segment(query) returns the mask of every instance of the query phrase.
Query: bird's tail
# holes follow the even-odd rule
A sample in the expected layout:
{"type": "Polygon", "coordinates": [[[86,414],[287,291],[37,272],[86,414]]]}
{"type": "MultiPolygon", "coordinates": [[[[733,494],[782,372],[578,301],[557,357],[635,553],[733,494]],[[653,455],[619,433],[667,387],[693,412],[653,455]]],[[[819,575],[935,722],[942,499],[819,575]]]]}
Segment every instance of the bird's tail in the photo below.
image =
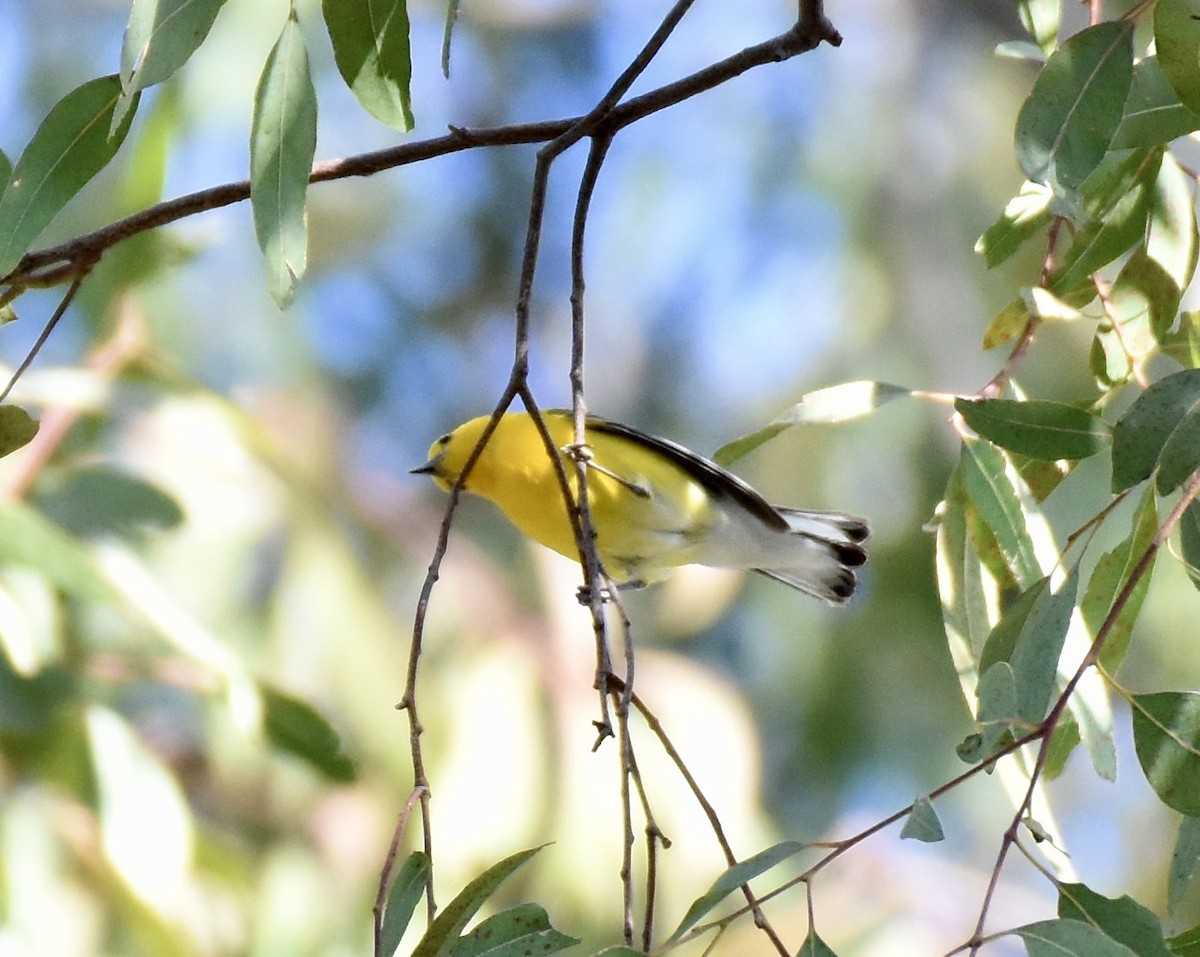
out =
{"type": "Polygon", "coordinates": [[[754,569],[762,574],[832,604],[844,604],[854,592],[857,582],[855,570],[866,562],[867,554],[861,543],[869,536],[869,528],[865,520],[845,513],[796,509],[776,506],[776,510],[787,522],[793,535],[803,539],[804,546],[796,549],[796,560],[794,564],[754,569]]]}

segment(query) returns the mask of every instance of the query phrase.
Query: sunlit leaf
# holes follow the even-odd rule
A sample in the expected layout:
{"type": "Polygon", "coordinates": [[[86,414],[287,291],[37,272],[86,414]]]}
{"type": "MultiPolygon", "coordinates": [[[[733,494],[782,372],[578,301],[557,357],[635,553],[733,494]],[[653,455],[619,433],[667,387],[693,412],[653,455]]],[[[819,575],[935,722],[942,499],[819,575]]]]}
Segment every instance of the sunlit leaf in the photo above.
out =
{"type": "Polygon", "coordinates": [[[793,406],[763,428],[725,444],[713,456],[713,460],[724,466],[730,465],[782,432],[796,425],[840,423],[867,415],[882,405],[899,397],[911,395],[911,390],[890,384],[865,380],[844,383],[807,393],[793,406]]]}
{"type": "Polygon", "coordinates": [[[38,429],[38,422],[19,406],[0,405],[0,457],[7,455],[29,443],[36,436],[38,429]]]}
{"type": "Polygon", "coordinates": [[[987,266],[991,268],[1006,260],[1027,240],[1048,223],[1052,217],[1050,206],[1054,193],[1042,184],[1026,181],[1022,186],[1018,195],[1008,202],[998,220],[981,235],[975,245],[975,251],[984,255],[987,266]]]}
{"type": "Polygon", "coordinates": [[[122,89],[121,99],[116,108],[113,123],[121,123],[138,92],[166,79],[183,66],[207,36],[225,0],[133,0],[122,47],[120,76],[122,89]]]}
{"type": "Polygon", "coordinates": [[[1195,18],[1196,8],[1187,0],[1158,0],[1154,9],[1154,36],[1159,63],[1183,104],[1192,110],[1200,112],[1200,24],[1195,18]]]}
{"type": "Polygon", "coordinates": [[[1028,304],[1024,298],[1019,297],[1001,309],[993,318],[984,332],[982,345],[985,350],[989,350],[1012,340],[1022,333],[1033,317],[1028,304]]]}
{"type": "Polygon", "coordinates": [[[678,926],[668,939],[668,943],[676,941],[731,893],[754,878],[804,849],[808,845],[795,841],[784,841],[767,848],[729,868],[715,881],[707,892],[692,903],[678,926]]]}
{"type": "Polygon", "coordinates": [[[940,821],[928,797],[920,797],[913,805],[912,809],[907,817],[900,833],[901,839],[912,839],[925,843],[936,843],[944,840],[944,832],[940,821]]]}
{"type": "Polygon", "coordinates": [[[1161,461],[1165,476],[1160,472],[1158,485],[1161,495],[1171,491],[1191,473],[1200,462],[1200,370],[1184,370],[1162,378],[1145,391],[1116,424],[1113,433],[1113,466],[1112,489],[1116,493],[1148,478],[1161,461]]]}
{"type": "Polygon", "coordinates": [[[958,399],[954,405],[971,429],[983,437],[1007,449],[1044,460],[1083,459],[1101,451],[1109,445],[1110,431],[1105,422],[1097,416],[1073,406],[1045,401],[1017,401],[997,399],[979,400],[958,399]]]}
{"type": "Polygon", "coordinates": [[[1057,321],[1073,321],[1083,318],[1083,314],[1079,309],[1063,300],[1047,289],[1035,286],[1022,289],[1021,294],[1030,315],[1044,321],[1048,320],[1057,321]]]}
{"type": "Polygon", "coordinates": [[[1067,919],[1056,919],[1043,921],[1023,926],[1014,931],[1023,939],[1029,957],[1139,957],[1134,951],[1112,939],[1098,929],[1082,921],[1067,919]]]}
{"type": "Polygon", "coordinates": [[[1200,311],[1190,310],[1179,313],[1177,326],[1169,332],[1160,335],[1160,345],[1163,353],[1187,369],[1200,369],[1200,311]]]}
{"type": "Polygon", "coordinates": [[[407,0],[323,0],[322,8],[339,72],[360,103],[372,116],[402,132],[413,128],[410,91],[411,69],[407,0]]]}
{"type": "Polygon", "coordinates": [[[459,940],[451,952],[451,957],[527,957],[532,954],[549,955],[574,946],[581,941],[558,932],[551,926],[546,911],[539,904],[527,903],[503,911],[488,918],[459,940]]]}
{"type": "Polygon", "coordinates": [[[1066,41],[1049,58],[1019,114],[1016,129],[1016,151],[1022,169],[1030,180],[1048,185],[1057,194],[1072,196],[1103,158],[1120,123],[1132,75],[1132,23],[1110,22],[1087,28],[1066,41]]]}
{"type": "Polygon", "coordinates": [[[431,870],[428,856],[418,850],[409,855],[393,878],[385,903],[380,931],[380,950],[382,957],[391,957],[399,946],[412,914],[424,891],[431,870]]]}
{"type": "Polygon", "coordinates": [[[492,895],[503,881],[530,859],[542,847],[537,847],[520,851],[507,857],[493,865],[473,880],[448,904],[437,915],[413,951],[411,957],[450,957],[465,926],[492,895]]]}
{"type": "Polygon", "coordinates": [[[1027,525],[1020,498],[1013,486],[1006,459],[993,445],[983,440],[965,439],[961,461],[964,489],[983,521],[994,535],[1005,561],[1019,584],[1026,587],[1043,576],[1027,525]]]}
{"type": "Polygon", "coordinates": [[[1113,899],[1100,895],[1083,884],[1070,883],[1059,885],[1058,915],[1062,918],[1078,920],[1094,926],[1115,941],[1124,945],[1139,957],[1172,957],[1164,940],[1160,922],[1155,914],[1129,896],[1113,899]]]}
{"type": "Polygon", "coordinates": [[[1047,53],[1051,52],[1057,44],[1057,37],[1061,24],[1061,0],[1017,0],[1017,7],[1021,22],[1040,49],[1047,53]]]}
{"type": "Polygon", "coordinates": [[[110,135],[114,108],[121,93],[120,80],[114,75],[90,81],[70,92],[53,107],[22,153],[0,202],[0,277],[10,272],[34,240],[76,193],[111,160],[124,140],[132,114],[110,135]]]}
{"type": "Polygon", "coordinates": [[[1150,784],[1164,804],[1184,814],[1200,816],[1200,694],[1183,692],[1161,692],[1134,696],[1131,700],[1135,746],[1139,762],[1150,784]]]}
{"type": "Polygon", "coordinates": [[[282,309],[292,300],[296,284],[307,268],[306,192],[316,144],[317,104],[301,27],[293,9],[267,60],[256,91],[251,138],[251,196],[257,239],[267,261],[270,295],[282,309]]]}
{"type": "Polygon", "coordinates": [[[1167,944],[1174,957],[1200,957],[1200,924],[1168,939],[1167,944]]]}

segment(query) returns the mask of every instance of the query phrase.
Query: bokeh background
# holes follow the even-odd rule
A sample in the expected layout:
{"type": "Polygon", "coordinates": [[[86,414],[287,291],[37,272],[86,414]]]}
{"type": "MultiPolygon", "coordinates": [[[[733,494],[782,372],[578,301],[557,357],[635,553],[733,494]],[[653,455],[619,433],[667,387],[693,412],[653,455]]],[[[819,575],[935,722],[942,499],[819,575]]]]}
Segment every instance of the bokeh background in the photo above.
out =
{"type": "MultiPolygon", "coordinates": [[[[507,379],[533,148],[471,151],[310,191],[310,269],[287,313],[269,299],[247,204],[205,213],[118,250],[100,265],[20,389],[19,400],[77,416],[57,453],[19,488],[25,498],[88,536],[96,566],[122,586],[116,602],[64,606],[28,571],[0,569],[6,623],[22,626],[27,656],[9,674],[70,673],[74,692],[24,728],[8,709],[0,771],[0,955],[367,953],[371,902],[393,824],[412,783],[401,695],[416,601],[445,500],[409,468],[423,461],[431,438],[493,406],[507,379]],[[254,678],[312,704],[335,725],[360,774],[340,784],[265,743],[239,690],[254,678]],[[110,528],[112,483],[70,484],[81,468],[115,469],[155,484],[182,510],[159,528],[110,528]],[[108,374],[85,365],[119,330],[131,344],[108,374]]],[[[826,10],[846,42],[748,75],[624,131],[614,143],[595,197],[587,244],[587,392],[590,409],[706,451],[760,426],[813,388],[866,378],[939,392],[975,392],[1004,360],[979,348],[985,323],[1038,268],[1032,255],[989,275],[971,246],[1021,183],[1011,147],[1013,121],[1036,67],[992,54],[997,43],[1022,36],[1013,3],[831,0],[826,10]]],[[[695,569],[630,599],[640,692],[660,716],[745,856],[779,839],[847,837],[963,770],[953,748],[971,728],[939,625],[929,521],[958,451],[945,406],[905,399],[853,423],[786,432],[737,467],[774,501],[861,512],[875,528],[860,599],[834,612],[769,582],[695,569]]],[[[545,903],[556,925],[598,945],[618,937],[620,820],[615,747],[593,752],[592,642],[573,565],[525,544],[483,503],[464,502],[430,610],[420,692],[433,801],[439,898],[443,903],[486,865],[522,847],[553,841],[502,895],[545,903]]],[[[584,113],[647,39],[668,4],[636,0],[463,0],[448,81],[439,74],[443,5],[412,0],[414,137],[584,113]]],[[[246,177],[252,90],[286,12],[285,3],[230,0],[205,44],[179,78],[146,96],[119,160],[76,200],[38,245],[51,244],[167,197],[246,177]]],[[[969,936],[1010,808],[998,781],[982,777],[938,803],[949,839],[927,847],[885,831],[822,873],[814,888],[817,927],[840,955],[942,954],[969,936]]],[[[14,159],[52,103],[83,80],[116,70],[128,7],[117,0],[0,0],[0,145],[14,159]]],[[[1055,787],[1063,843],[1092,887],[1158,904],[1172,833],[1123,742],[1119,783],[1099,782],[1078,757],[1055,787]]],[[[583,154],[576,150],[555,167],[535,293],[531,383],[543,408],[569,402],[568,226],[583,154]]],[[[635,742],[660,824],[675,844],[662,858],[661,927],[670,926],[724,865],[710,831],[650,734],[639,726],[635,742]]],[[[795,12],[790,0],[698,3],[634,91],[669,81],[787,28],[795,12]]],[[[336,73],[316,2],[300,0],[320,102],[318,159],[346,156],[403,141],[360,110],[336,73]]],[[[1173,562],[1159,571],[1133,676],[1174,686],[1198,676],[1183,650],[1191,587],[1173,562]]],[[[1085,330],[1047,330],[1022,377],[1032,394],[1066,400],[1087,381],[1085,330]]],[[[1018,859],[1007,868],[989,928],[1052,916],[1053,888],[1018,859]]],[[[16,364],[55,305],[50,294],[20,300],[20,321],[0,329],[0,359],[16,364]]],[[[787,941],[798,948],[807,922],[802,890],[768,908],[787,941]]],[[[766,941],[743,921],[717,952],[768,953],[766,941]]],[[[1052,504],[1067,530],[1090,513],[1067,500],[1052,504]]]]}

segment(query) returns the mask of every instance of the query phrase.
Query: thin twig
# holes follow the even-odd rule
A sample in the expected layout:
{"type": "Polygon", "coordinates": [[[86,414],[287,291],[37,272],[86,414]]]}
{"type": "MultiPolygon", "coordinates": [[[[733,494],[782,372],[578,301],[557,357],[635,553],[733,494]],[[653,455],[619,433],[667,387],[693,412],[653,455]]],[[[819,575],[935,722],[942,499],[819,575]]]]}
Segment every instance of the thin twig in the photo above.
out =
{"type": "Polygon", "coordinates": [[[4,401],[11,392],[16,383],[32,363],[65,313],[66,310],[77,294],[90,270],[90,266],[78,264],[75,268],[71,283],[48,321],[20,364],[13,373],[7,384],[0,393],[0,402],[4,401]]]}
{"type": "Polygon", "coordinates": [[[428,791],[424,786],[416,786],[411,791],[399,815],[380,874],[376,897],[373,908],[373,954],[377,957],[388,957],[382,954],[382,935],[385,904],[392,880],[395,862],[400,844],[413,808],[418,801],[423,801],[428,791]]]}

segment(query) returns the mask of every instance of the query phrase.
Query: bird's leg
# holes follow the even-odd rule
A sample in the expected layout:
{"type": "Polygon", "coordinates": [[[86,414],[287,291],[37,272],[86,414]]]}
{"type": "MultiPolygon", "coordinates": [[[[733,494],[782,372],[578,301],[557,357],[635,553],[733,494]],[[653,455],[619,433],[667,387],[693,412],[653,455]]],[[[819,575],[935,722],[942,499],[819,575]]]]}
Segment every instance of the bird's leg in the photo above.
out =
{"type": "Polygon", "coordinates": [[[590,445],[583,444],[570,444],[562,447],[561,451],[572,460],[583,464],[587,467],[614,480],[633,494],[641,498],[651,498],[651,491],[642,484],[631,481],[600,465],[595,459],[595,452],[590,445]]]}

